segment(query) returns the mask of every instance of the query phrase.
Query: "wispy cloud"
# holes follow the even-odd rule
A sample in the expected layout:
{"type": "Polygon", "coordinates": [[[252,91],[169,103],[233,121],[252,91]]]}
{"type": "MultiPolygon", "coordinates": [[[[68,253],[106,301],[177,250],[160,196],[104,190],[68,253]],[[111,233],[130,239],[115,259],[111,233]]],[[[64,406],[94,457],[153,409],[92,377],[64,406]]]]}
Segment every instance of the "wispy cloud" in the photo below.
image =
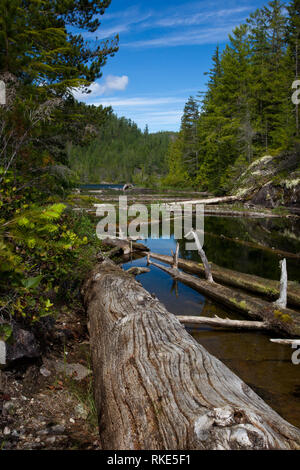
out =
{"type": "Polygon", "coordinates": [[[97,31],[93,33],[87,33],[86,37],[102,39],[110,37],[115,34],[138,33],[146,30],[183,28],[198,25],[225,26],[228,21],[236,23],[243,20],[246,12],[250,12],[253,8],[249,3],[243,5],[237,4],[236,0],[228,0],[228,8],[216,8],[216,2],[210,1],[205,1],[188,3],[184,3],[180,6],[172,7],[168,7],[158,13],[156,10],[147,9],[143,10],[138,6],[133,6],[113,14],[106,14],[104,18],[104,25],[97,31]]]}
{"type": "Polygon", "coordinates": [[[205,12],[201,11],[201,12],[191,14],[183,15],[177,14],[157,20],[156,24],[162,27],[169,27],[201,25],[213,19],[215,23],[218,19],[222,19],[237,15],[244,12],[249,11],[249,6],[239,7],[237,8],[216,10],[205,12]]]}
{"type": "Polygon", "coordinates": [[[124,98],[126,99],[112,98],[103,99],[90,103],[97,106],[101,105],[105,106],[120,107],[137,107],[144,106],[142,107],[150,106],[148,107],[160,105],[175,104],[185,103],[186,99],[184,98],[164,97],[166,98],[156,98],[150,99],[152,98],[138,97],[134,97],[132,98],[124,98]]]}
{"type": "Polygon", "coordinates": [[[228,35],[234,27],[234,24],[227,24],[226,26],[209,28],[198,30],[188,30],[180,34],[173,34],[160,36],[152,39],[140,40],[124,43],[121,45],[124,47],[138,48],[149,47],[172,47],[186,45],[196,45],[209,44],[217,42],[222,42],[226,40],[228,35]]]}

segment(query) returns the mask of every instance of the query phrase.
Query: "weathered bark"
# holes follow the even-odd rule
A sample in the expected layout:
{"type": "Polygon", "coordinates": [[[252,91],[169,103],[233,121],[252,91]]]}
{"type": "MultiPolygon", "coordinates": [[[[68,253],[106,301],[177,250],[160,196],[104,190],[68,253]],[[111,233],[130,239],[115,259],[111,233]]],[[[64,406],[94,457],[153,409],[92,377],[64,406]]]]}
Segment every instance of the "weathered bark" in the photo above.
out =
{"type": "MultiPolygon", "coordinates": [[[[280,282],[262,278],[257,276],[238,272],[210,263],[213,277],[215,281],[223,285],[227,285],[240,288],[253,293],[264,296],[272,300],[276,300],[280,294],[280,282]]],[[[194,261],[187,260],[178,258],[178,267],[186,272],[203,276],[205,275],[205,271],[203,265],[194,261]]],[[[300,285],[297,283],[288,281],[288,287],[287,298],[289,306],[293,306],[300,307],[300,285]]],[[[172,265],[173,260],[171,256],[157,254],[151,252],[150,256],[155,259],[167,264],[172,265]]]]}
{"type": "Polygon", "coordinates": [[[108,260],[95,268],[84,288],[86,304],[90,321],[91,349],[95,381],[95,396],[99,419],[100,440],[103,449],[126,450],[142,449],[161,450],[227,449],[300,449],[300,430],[286,422],[243,382],[216,358],[212,356],[188,334],[175,316],[169,313],[161,303],[151,295],[129,275],[108,260]]]}
{"type": "Polygon", "coordinates": [[[217,317],[212,318],[208,317],[188,316],[177,316],[178,320],[183,324],[188,325],[203,325],[216,327],[220,328],[244,330],[268,330],[270,325],[266,322],[246,321],[237,320],[224,319],[217,317]]]}
{"type": "Polygon", "coordinates": [[[150,264],[164,271],[173,277],[173,279],[177,280],[220,303],[233,310],[237,311],[254,319],[261,319],[269,324],[269,329],[273,331],[284,333],[291,336],[300,336],[300,314],[290,309],[280,309],[275,305],[260,299],[252,297],[216,283],[212,283],[181,272],[172,268],[169,268],[159,264],[151,262],[150,264]]]}

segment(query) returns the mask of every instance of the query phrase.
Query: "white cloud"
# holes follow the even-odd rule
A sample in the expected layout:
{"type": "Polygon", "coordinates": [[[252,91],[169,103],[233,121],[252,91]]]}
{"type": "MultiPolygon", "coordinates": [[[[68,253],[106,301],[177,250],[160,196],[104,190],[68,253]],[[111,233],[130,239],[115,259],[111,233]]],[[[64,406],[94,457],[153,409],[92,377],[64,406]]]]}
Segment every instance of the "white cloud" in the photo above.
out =
{"type": "Polygon", "coordinates": [[[73,95],[77,100],[82,101],[91,101],[91,100],[106,94],[117,91],[125,91],[129,83],[129,79],[127,75],[120,76],[108,75],[105,79],[103,84],[96,82],[92,83],[88,88],[91,93],[85,93],[80,89],[76,89],[73,91],[73,95]]]}
{"type": "Polygon", "coordinates": [[[100,94],[104,94],[109,92],[112,91],[124,91],[127,87],[129,82],[129,78],[125,75],[121,76],[108,75],[105,80],[105,81],[104,85],[99,85],[100,90],[100,94]]]}

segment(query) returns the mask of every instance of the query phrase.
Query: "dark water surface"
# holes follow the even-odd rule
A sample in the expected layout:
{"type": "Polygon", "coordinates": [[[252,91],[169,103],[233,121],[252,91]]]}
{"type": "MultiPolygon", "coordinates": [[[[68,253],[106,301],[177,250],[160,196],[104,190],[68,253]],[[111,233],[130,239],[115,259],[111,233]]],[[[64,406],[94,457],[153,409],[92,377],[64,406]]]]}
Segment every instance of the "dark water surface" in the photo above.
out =
{"type": "MultiPolygon", "coordinates": [[[[284,418],[300,428],[300,365],[293,365],[291,359],[294,350],[289,347],[271,343],[269,338],[274,338],[274,334],[250,332],[220,331],[204,326],[190,331],[194,338],[210,352],[224,363],[253,389],[284,418]]],[[[208,233],[254,242],[293,253],[300,253],[300,222],[293,219],[260,219],[217,217],[206,217],[205,228],[208,233]]],[[[216,315],[227,318],[242,319],[238,314],[229,312],[204,296],[181,283],[175,283],[169,275],[152,266],[150,272],[137,278],[148,291],[155,294],[171,313],[183,315],[208,316],[212,317],[216,315]]],[[[223,238],[206,235],[204,248],[209,260],[224,267],[273,279],[280,279],[279,261],[282,257],[275,253],[247,247],[223,238]]],[[[156,239],[149,238],[146,243],[153,252],[170,255],[171,249],[175,250],[176,240],[156,239]]],[[[287,259],[289,278],[300,282],[300,268],[299,259],[287,259]]],[[[184,240],[180,244],[180,256],[186,258],[200,261],[197,252],[186,252],[184,240]]],[[[146,258],[124,263],[126,269],[132,266],[146,266],[146,258]]]]}
{"type": "Polygon", "coordinates": [[[124,185],[122,184],[85,184],[87,185],[82,185],[81,184],[80,189],[84,191],[93,190],[101,190],[118,189],[123,189],[124,185]]]}

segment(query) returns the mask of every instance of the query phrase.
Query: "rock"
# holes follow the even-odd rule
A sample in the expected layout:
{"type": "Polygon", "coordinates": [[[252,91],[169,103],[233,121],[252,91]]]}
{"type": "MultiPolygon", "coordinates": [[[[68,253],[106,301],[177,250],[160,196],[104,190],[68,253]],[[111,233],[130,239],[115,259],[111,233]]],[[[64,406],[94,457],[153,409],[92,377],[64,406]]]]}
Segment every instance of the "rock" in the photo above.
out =
{"type": "Polygon", "coordinates": [[[125,191],[133,189],[134,187],[132,184],[128,183],[123,186],[123,191],[125,191]]]}
{"type": "Polygon", "coordinates": [[[91,374],[91,370],[90,370],[81,364],[76,363],[74,364],[65,364],[64,361],[57,361],[55,364],[55,368],[58,372],[62,372],[78,381],[81,381],[87,377],[91,374]]]}
{"type": "Polygon", "coordinates": [[[43,375],[45,377],[49,377],[51,374],[51,372],[47,369],[45,367],[41,367],[40,370],[41,375],[43,375]]]}
{"type": "Polygon", "coordinates": [[[11,434],[11,432],[9,428],[7,427],[5,427],[3,431],[4,436],[7,436],[11,434]]]}
{"type": "Polygon", "coordinates": [[[64,434],[65,430],[65,427],[62,425],[55,425],[50,428],[50,430],[51,434],[60,435],[60,434],[64,434]]]}
{"type": "Polygon", "coordinates": [[[40,436],[44,436],[48,434],[49,434],[49,430],[47,429],[43,429],[38,431],[37,430],[37,435],[40,436]]]}
{"type": "Polygon", "coordinates": [[[6,343],[6,364],[10,365],[9,364],[17,360],[21,359],[34,358],[38,358],[41,354],[39,346],[36,340],[34,335],[30,332],[26,330],[21,329],[16,323],[13,326],[13,336],[12,334],[13,342],[11,343],[6,343]]]}
{"type": "Polygon", "coordinates": [[[288,206],[296,209],[300,207],[300,186],[299,153],[295,152],[289,152],[275,156],[265,156],[254,161],[237,179],[234,186],[233,195],[244,198],[253,204],[271,208],[275,208],[281,206],[288,206]]]}
{"type": "Polygon", "coordinates": [[[73,418],[69,418],[71,419],[69,420],[71,424],[75,424],[75,420],[73,418]]]}
{"type": "Polygon", "coordinates": [[[56,437],[54,436],[52,437],[48,437],[46,440],[47,443],[50,444],[54,444],[56,440],[56,437]]]}
{"type": "Polygon", "coordinates": [[[14,407],[14,404],[11,402],[9,401],[4,403],[2,408],[4,408],[2,409],[8,412],[14,407]]]}

